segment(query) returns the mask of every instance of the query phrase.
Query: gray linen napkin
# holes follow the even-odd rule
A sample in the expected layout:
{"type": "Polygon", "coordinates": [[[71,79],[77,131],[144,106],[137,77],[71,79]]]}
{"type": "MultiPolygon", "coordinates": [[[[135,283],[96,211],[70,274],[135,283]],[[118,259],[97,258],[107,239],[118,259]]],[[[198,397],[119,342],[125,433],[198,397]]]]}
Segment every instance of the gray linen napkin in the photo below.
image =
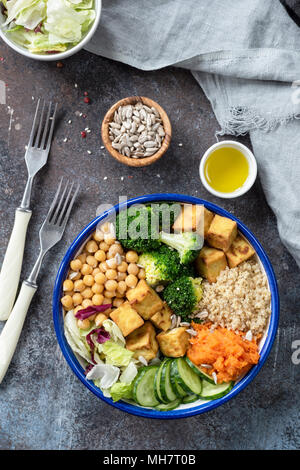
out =
{"type": "Polygon", "coordinates": [[[280,237],[300,266],[300,190],[299,186],[300,162],[298,155],[300,144],[300,92],[291,86],[293,82],[300,78],[300,29],[292,20],[278,0],[186,0],[104,0],[100,26],[86,49],[105,57],[126,63],[144,70],[153,70],[171,65],[185,68],[191,71],[210,101],[220,125],[220,134],[242,135],[249,132],[254,152],[258,161],[259,173],[267,200],[276,215],[280,237]]]}

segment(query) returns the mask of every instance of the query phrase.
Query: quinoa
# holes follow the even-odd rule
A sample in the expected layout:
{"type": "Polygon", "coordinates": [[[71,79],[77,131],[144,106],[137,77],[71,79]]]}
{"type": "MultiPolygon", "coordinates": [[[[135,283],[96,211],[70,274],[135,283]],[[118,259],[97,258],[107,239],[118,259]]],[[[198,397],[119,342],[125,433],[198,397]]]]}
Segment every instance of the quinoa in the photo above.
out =
{"type": "Polygon", "coordinates": [[[215,283],[210,284],[206,281],[203,281],[203,296],[197,307],[195,315],[202,320],[212,322],[212,327],[220,326],[233,330],[243,331],[244,332],[251,331],[253,335],[262,335],[267,325],[270,314],[270,301],[271,297],[266,276],[262,271],[258,262],[253,259],[231,269],[227,267],[220,274],[215,283]]]}

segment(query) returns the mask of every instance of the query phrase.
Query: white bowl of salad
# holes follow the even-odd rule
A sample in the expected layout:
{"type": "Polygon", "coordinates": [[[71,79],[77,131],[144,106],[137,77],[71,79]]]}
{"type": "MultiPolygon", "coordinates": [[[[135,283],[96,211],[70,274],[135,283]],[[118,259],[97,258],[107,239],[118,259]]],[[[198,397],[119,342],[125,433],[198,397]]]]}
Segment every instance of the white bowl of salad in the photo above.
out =
{"type": "Polygon", "coordinates": [[[17,52],[27,57],[44,61],[62,60],[78,52],[90,40],[97,28],[100,20],[102,0],[1,0],[0,5],[0,35],[4,42],[17,52]]]}

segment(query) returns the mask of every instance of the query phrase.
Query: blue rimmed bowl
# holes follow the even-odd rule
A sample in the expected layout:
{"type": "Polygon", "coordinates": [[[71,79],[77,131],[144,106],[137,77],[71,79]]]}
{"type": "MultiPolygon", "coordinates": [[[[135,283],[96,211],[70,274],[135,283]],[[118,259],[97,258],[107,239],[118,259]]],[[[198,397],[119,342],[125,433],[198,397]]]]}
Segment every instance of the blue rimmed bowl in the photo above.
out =
{"type": "Polygon", "coordinates": [[[206,402],[200,400],[190,404],[182,405],[173,411],[162,412],[149,408],[144,408],[126,401],[113,402],[110,398],[104,397],[100,389],[94,385],[92,381],[87,380],[82,366],[68,344],[64,334],[63,311],[60,301],[63,292],[62,285],[68,273],[70,261],[80,252],[81,248],[95,230],[98,224],[111,216],[125,206],[126,202],[117,205],[110,209],[105,211],[84,228],[71,244],[62,261],[56,278],[53,297],[53,317],[55,330],[60,347],[67,362],[75,374],[88,389],[105,402],[119,409],[131,414],[143,417],[162,419],[171,419],[184,418],[209,411],[221,405],[234,397],[248,385],[256,376],[268,357],[276,335],[279,317],[279,298],[277,284],[272,266],[267,256],[259,242],[248,228],[238,219],[217,205],[201,199],[184,195],[168,193],[147,195],[127,200],[128,207],[133,204],[152,203],[163,201],[171,201],[189,204],[204,204],[207,209],[215,213],[232,219],[237,222],[238,229],[254,248],[261,266],[267,277],[271,296],[271,314],[269,323],[266,333],[260,343],[260,360],[244,377],[239,380],[228,394],[221,398],[206,402]]]}

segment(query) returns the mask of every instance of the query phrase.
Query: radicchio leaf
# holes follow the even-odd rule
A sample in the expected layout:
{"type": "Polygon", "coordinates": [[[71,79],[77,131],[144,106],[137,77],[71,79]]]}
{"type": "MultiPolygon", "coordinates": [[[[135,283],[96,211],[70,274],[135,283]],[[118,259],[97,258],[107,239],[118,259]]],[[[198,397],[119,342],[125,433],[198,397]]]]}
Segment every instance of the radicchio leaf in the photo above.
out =
{"type": "Polygon", "coordinates": [[[96,328],[91,331],[91,332],[87,334],[86,339],[91,351],[91,358],[93,363],[96,363],[94,359],[94,353],[95,345],[92,339],[92,334],[97,334],[97,336],[96,340],[99,344],[103,344],[104,343],[110,339],[110,334],[103,328],[96,328]]]}
{"type": "Polygon", "coordinates": [[[98,313],[103,312],[112,307],[112,304],[106,304],[102,305],[96,305],[90,306],[84,309],[79,310],[75,315],[75,317],[81,320],[88,318],[96,313],[98,313]]]}

